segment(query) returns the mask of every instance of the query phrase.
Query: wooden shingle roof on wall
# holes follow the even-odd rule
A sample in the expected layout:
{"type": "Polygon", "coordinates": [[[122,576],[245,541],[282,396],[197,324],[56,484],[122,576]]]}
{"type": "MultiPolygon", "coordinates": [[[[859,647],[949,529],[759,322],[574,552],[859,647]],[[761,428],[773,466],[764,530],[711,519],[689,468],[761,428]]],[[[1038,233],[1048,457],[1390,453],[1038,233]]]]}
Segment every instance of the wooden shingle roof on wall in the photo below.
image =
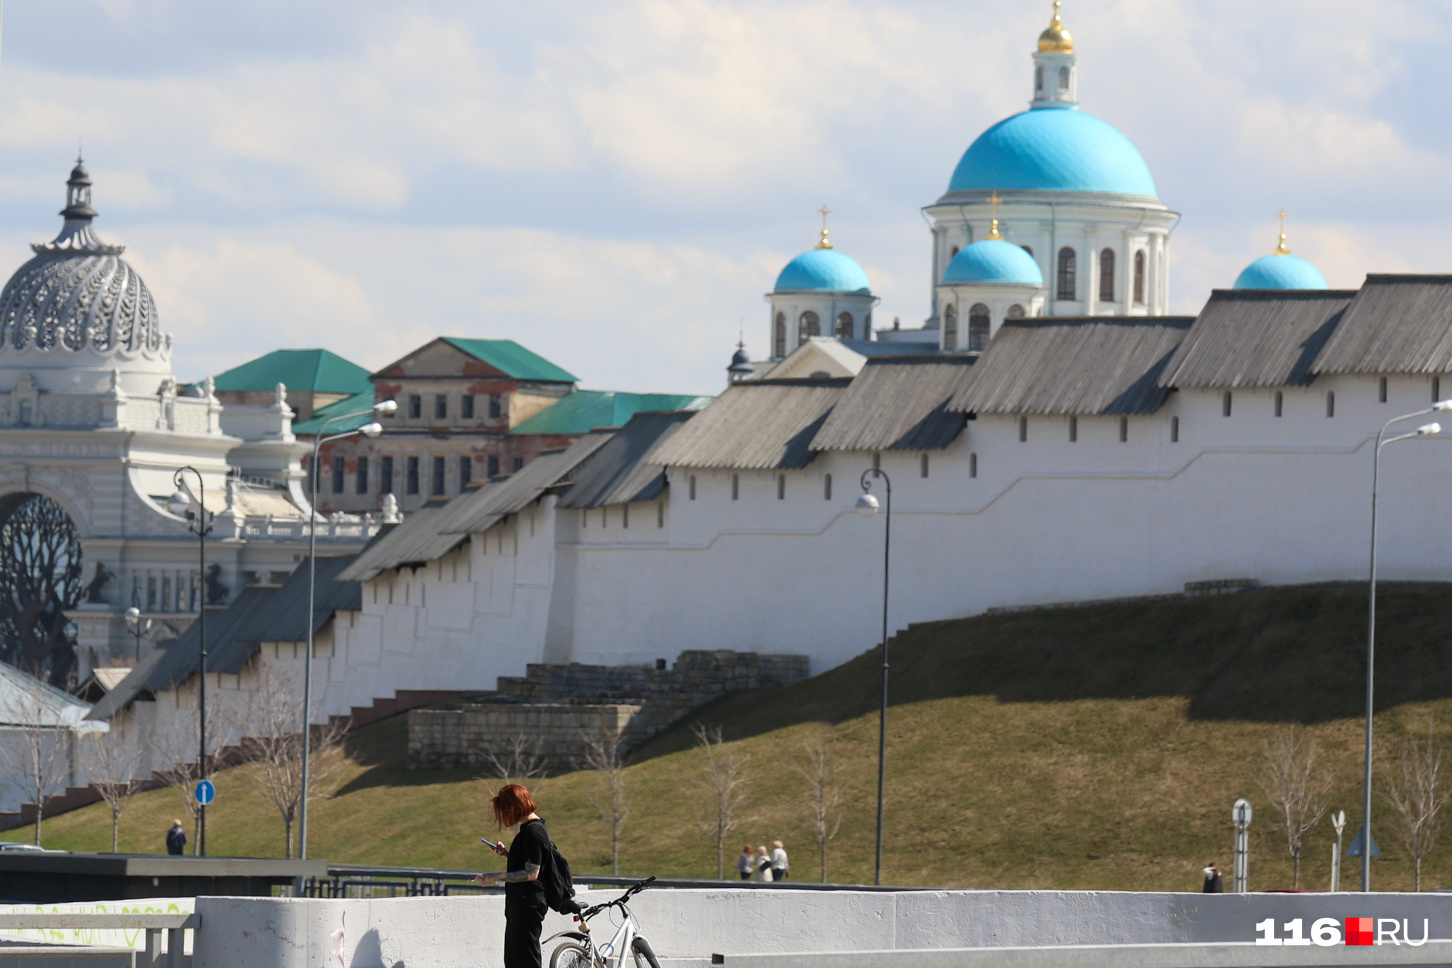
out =
{"type": "Polygon", "coordinates": [[[814,458],[811,442],[850,382],[846,379],[811,380],[764,380],[735,383],[648,455],[649,462],[665,466],[731,469],[802,469],[814,458]]]}
{"type": "Polygon", "coordinates": [[[1370,274],[1345,310],[1342,318],[1311,367],[1315,374],[1435,374],[1452,372],[1452,275],[1406,275],[1370,274]]]}
{"type": "Polygon", "coordinates": [[[960,435],[967,419],[963,413],[948,410],[948,403],[971,379],[975,356],[947,356],[871,359],[846,389],[810,445],[816,451],[934,450],[946,447],[960,435]]]}
{"type": "Polygon", "coordinates": [[[1315,379],[1311,366],[1338,324],[1356,291],[1314,290],[1281,291],[1265,290],[1215,290],[1160,377],[1160,386],[1182,388],[1221,388],[1303,386],[1315,379]]]}
{"type": "Polygon", "coordinates": [[[1158,384],[1166,365],[1193,322],[1193,317],[1086,317],[1013,320],[1003,324],[972,371],[972,377],[949,405],[950,410],[976,414],[1073,415],[1149,414],[1158,410],[1170,390],[1158,384]]]}

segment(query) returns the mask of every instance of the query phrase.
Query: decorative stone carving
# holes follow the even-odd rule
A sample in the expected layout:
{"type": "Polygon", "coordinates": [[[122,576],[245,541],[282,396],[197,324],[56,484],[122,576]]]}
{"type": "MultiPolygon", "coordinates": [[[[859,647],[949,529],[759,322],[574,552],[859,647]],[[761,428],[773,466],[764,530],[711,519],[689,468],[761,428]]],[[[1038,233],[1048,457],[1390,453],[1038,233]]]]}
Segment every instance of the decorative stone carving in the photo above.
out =
{"type": "Polygon", "coordinates": [[[402,518],[395,495],[391,493],[384,495],[381,508],[381,519],[383,524],[397,524],[401,522],[402,518]]]}
{"type": "Polygon", "coordinates": [[[225,604],[229,594],[229,590],[220,578],[222,568],[219,564],[214,563],[208,566],[205,578],[205,601],[207,605],[218,605],[225,604]]]}
{"type": "Polygon", "coordinates": [[[109,571],[102,562],[97,562],[93,577],[87,586],[86,595],[86,602],[94,604],[103,604],[105,600],[102,593],[104,586],[117,576],[109,571]]]}

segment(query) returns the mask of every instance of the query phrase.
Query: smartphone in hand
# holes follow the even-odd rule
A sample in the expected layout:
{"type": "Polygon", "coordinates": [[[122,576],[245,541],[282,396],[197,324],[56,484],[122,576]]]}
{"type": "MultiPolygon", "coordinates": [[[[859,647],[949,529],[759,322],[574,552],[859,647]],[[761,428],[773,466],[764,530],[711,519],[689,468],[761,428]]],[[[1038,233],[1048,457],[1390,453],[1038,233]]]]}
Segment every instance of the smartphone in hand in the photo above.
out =
{"type": "Polygon", "coordinates": [[[502,842],[493,842],[482,836],[479,841],[487,846],[499,856],[507,857],[509,852],[507,847],[502,842]]]}

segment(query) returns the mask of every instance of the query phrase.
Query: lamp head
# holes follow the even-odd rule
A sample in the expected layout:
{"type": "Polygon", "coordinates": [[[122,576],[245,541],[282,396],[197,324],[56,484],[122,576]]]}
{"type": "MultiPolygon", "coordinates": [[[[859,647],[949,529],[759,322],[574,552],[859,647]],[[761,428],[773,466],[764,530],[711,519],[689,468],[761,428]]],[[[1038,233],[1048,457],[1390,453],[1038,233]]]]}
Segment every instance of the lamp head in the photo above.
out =
{"type": "Polygon", "coordinates": [[[1452,398],[1449,398],[1436,402],[1431,409],[1437,412],[1443,412],[1452,411],[1452,398]]]}
{"type": "Polygon", "coordinates": [[[141,615],[139,608],[132,606],[125,610],[124,615],[127,622],[132,623],[139,621],[141,615]]]}
{"type": "MultiPolygon", "coordinates": [[[[382,414],[389,414],[395,412],[398,407],[396,400],[389,399],[377,402],[373,408],[375,412],[382,414]]],[[[1448,404],[1452,404],[1451,400],[1448,404]]]]}
{"type": "Polygon", "coordinates": [[[864,516],[873,516],[878,512],[880,505],[876,497],[870,493],[864,493],[857,498],[854,507],[857,512],[864,516]]]}
{"type": "Polygon", "coordinates": [[[179,517],[185,517],[190,508],[191,502],[187,495],[183,491],[178,490],[167,500],[167,508],[173,514],[179,517]]]}
{"type": "Polygon", "coordinates": [[[359,428],[359,433],[364,436],[371,438],[379,436],[383,431],[382,426],[376,422],[371,422],[359,428]]]}
{"type": "Polygon", "coordinates": [[[1432,436],[1440,435],[1441,429],[1440,424],[1433,422],[1417,428],[1416,433],[1418,437],[1432,436]]]}

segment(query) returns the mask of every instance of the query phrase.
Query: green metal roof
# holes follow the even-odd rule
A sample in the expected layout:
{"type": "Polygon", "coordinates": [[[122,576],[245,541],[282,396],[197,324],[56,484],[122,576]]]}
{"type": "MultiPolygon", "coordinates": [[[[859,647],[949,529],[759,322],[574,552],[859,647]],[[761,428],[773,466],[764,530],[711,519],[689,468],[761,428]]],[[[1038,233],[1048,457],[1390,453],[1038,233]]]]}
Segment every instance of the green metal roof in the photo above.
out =
{"type": "MultiPolygon", "coordinates": [[[[293,434],[311,436],[317,434],[325,421],[337,416],[371,408],[376,400],[371,385],[367,392],[348,397],[315,410],[312,417],[305,421],[293,423],[293,434]]],[[[348,432],[364,425],[372,420],[371,409],[369,413],[333,424],[328,429],[329,434],[348,432]]]]}
{"type": "Polygon", "coordinates": [[[511,430],[511,434],[551,434],[570,435],[586,433],[595,428],[623,426],[636,413],[701,409],[714,398],[707,396],[673,394],[580,390],[569,394],[556,403],[523,421],[511,430]]]}
{"type": "Polygon", "coordinates": [[[329,351],[321,349],[276,350],[218,375],[214,378],[216,391],[272,391],[278,383],[283,383],[289,390],[347,394],[372,393],[369,371],[329,351]]]}
{"type": "Polygon", "coordinates": [[[577,377],[511,340],[468,339],[444,337],[448,343],[484,362],[512,378],[519,380],[578,383],[577,377]]]}

